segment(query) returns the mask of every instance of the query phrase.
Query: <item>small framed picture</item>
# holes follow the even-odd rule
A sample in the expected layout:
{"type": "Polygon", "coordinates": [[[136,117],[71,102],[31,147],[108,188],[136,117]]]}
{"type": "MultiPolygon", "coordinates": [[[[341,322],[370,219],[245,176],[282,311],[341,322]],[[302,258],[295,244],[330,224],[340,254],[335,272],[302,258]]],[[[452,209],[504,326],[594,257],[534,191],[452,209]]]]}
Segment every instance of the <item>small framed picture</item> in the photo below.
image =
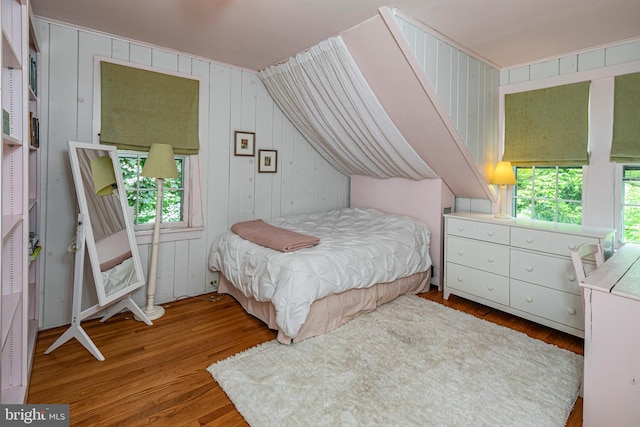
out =
{"type": "Polygon", "coordinates": [[[258,172],[263,173],[277,173],[277,150],[259,150],[258,172]]]}
{"type": "Polygon", "coordinates": [[[234,136],[234,155],[239,156],[255,156],[255,133],[251,132],[247,132],[235,131],[234,136]]]}

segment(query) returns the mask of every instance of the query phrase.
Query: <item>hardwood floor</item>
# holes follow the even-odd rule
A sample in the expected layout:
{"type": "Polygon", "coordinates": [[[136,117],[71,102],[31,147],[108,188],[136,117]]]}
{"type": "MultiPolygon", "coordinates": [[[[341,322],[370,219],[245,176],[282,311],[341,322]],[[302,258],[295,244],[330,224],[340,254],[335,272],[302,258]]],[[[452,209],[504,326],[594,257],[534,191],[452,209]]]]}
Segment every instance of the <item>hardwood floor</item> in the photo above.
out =
{"type": "MultiPolygon", "coordinates": [[[[43,353],[67,328],[50,329],[39,333],[29,389],[28,403],[56,404],[65,403],[70,405],[71,425],[76,426],[247,426],[246,422],[206,369],[212,363],[275,338],[275,333],[267,329],[262,322],[246,314],[237,302],[230,296],[212,294],[163,305],[167,313],[150,327],[125,315],[116,316],[104,323],[94,320],[84,322],[83,327],[106,358],[103,362],[97,360],[74,339],[47,355],[43,353]]],[[[420,296],[485,319],[524,332],[533,337],[583,355],[583,340],[454,296],[445,302],[441,292],[433,290],[420,296]]],[[[578,399],[566,426],[582,426],[582,398],[578,399]]]]}

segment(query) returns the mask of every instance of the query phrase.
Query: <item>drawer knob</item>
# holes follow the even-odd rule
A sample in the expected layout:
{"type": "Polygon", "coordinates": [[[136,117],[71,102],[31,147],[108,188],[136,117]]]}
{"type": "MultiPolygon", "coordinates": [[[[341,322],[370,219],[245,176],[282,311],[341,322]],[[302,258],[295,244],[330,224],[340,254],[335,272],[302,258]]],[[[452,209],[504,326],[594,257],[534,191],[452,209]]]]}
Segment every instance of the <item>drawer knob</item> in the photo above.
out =
{"type": "Polygon", "coordinates": [[[487,288],[489,291],[493,291],[494,289],[495,288],[491,285],[488,285],[487,288]]]}
{"type": "Polygon", "coordinates": [[[458,226],[457,229],[458,231],[462,231],[465,229],[461,226],[458,226]]]}
{"type": "Polygon", "coordinates": [[[494,259],[492,258],[487,258],[487,260],[489,263],[493,263],[494,261],[494,259]]]}
{"type": "Polygon", "coordinates": [[[487,234],[489,236],[493,236],[494,234],[494,232],[492,231],[488,231],[487,234]]]}
{"type": "Polygon", "coordinates": [[[533,243],[533,238],[527,238],[526,241],[528,243],[533,243]]]}
{"type": "Polygon", "coordinates": [[[530,296],[528,296],[524,299],[529,303],[533,302],[533,298],[530,296]]]}
{"type": "Polygon", "coordinates": [[[576,277],[573,275],[568,275],[568,280],[572,282],[576,280],[576,277]]]}
{"type": "Polygon", "coordinates": [[[577,246],[574,244],[570,244],[569,246],[568,244],[568,249],[572,251],[576,249],[577,246]]]}
{"type": "Polygon", "coordinates": [[[571,307],[569,307],[568,310],[567,310],[570,315],[575,315],[576,313],[576,312],[575,308],[571,307]]]}
{"type": "Polygon", "coordinates": [[[463,255],[463,251],[462,250],[458,250],[457,253],[459,255],[463,255]]]}
{"type": "Polygon", "coordinates": [[[533,271],[533,266],[529,265],[525,267],[526,271],[531,272],[533,271]]]}
{"type": "Polygon", "coordinates": [[[457,279],[458,282],[462,282],[463,281],[463,277],[462,276],[458,276],[457,279]]]}

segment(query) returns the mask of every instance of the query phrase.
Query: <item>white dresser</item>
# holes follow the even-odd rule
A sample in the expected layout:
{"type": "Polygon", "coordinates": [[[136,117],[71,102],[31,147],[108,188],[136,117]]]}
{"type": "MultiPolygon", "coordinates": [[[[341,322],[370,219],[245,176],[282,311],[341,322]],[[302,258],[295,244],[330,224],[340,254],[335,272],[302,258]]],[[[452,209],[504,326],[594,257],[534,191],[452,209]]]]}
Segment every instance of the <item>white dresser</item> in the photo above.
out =
{"type": "Polygon", "coordinates": [[[615,230],[609,229],[513,218],[509,219],[496,219],[492,215],[468,213],[445,214],[445,254],[444,299],[454,294],[483,304],[577,336],[584,337],[584,316],[579,284],[570,257],[570,251],[585,243],[601,243],[606,256],[613,253],[615,230]]]}

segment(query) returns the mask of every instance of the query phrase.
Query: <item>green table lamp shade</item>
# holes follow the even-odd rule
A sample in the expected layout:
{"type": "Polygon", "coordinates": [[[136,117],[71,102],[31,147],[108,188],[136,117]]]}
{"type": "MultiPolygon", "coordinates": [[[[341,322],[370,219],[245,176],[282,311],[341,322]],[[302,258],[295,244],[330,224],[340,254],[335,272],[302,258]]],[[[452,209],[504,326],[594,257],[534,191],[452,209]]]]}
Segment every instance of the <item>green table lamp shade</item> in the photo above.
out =
{"type": "Polygon", "coordinates": [[[166,144],[153,143],[149,150],[148,156],[142,170],[142,176],[156,178],[177,178],[178,176],[172,145],[166,144]]]}
{"type": "Polygon", "coordinates": [[[112,194],[116,187],[116,178],[111,157],[107,155],[95,158],[91,160],[91,169],[95,193],[99,196],[106,196],[112,194]]]}

